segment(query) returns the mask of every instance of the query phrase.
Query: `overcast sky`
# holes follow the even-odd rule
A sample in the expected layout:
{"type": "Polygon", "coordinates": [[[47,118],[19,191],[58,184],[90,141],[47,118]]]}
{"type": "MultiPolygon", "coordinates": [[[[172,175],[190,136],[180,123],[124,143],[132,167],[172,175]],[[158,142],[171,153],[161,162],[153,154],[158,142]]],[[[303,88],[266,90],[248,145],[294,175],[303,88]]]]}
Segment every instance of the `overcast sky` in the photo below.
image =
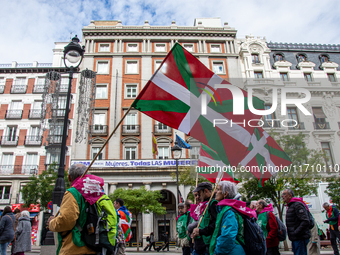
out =
{"type": "Polygon", "coordinates": [[[29,63],[36,61],[43,63],[52,63],[52,50],[56,41],[69,41],[71,36],[76,34],[81,38],[81,30],[83,26],[89,25],[91,20],[121,20],[123,25],[143,25],[145,20],[149,20],[150,25],[170,25],[173,19],[178,26],[192,26],[195,18],[220,17],[222,22],[228,22],[230,26],[238,30],[237,37],[242,38],[250,34],[267,38],[267,41],[280,42],[307,43],[340,44],[340,0],[287,0],[283,1],[275,0],[181,0],[98,0],[0,0],[1,6],[0,25],[0,64],[10,63],[14,61],[21,63],[29,63]]]}

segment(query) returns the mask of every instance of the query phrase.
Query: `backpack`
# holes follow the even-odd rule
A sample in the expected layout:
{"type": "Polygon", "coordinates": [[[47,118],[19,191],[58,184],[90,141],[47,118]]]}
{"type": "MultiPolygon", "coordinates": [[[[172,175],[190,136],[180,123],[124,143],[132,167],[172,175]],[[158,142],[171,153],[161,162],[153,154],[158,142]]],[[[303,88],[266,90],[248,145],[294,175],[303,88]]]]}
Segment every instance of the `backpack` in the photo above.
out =
{"type": "Polygon", "coordinates": [[[148,242],[150,241],[150,237],[148,235],[146,238],[147,243],[148,242]]]}
{"type": "Polygon", "coordinates": [[[246,255],[266,255],[267,250],[266,245],[266,241],[264,237],[263,231],[257,223],[255,218],[250,218],[250,217],[240,213],[236,210],[233,207],[231,210],[235,213],[239,214],[243,219],[244,229],[244,245],[239,239],[238,241],[238,236],[236,239],[242,246],[244,250],[246,255]]]}
{"type": "Polygon", "coordinates": [[[307,213],[309,220],[309,229],[312,229],[314,226],[315,225],[314,218],[310,212],[306,207],[304,203],[300,202],[297,202],[303,205],[303,207],[307,212],[307,213]]]}
{"type": "MultiPolygon", "coordinates": [[[[286,226],[284,224],[277,216],[275,216],[277,224],[278,224],[278,231],[277,236],[279,241],[283,241],[286,240],[287,232],[286,226]]],[[[269,212],[267,212],[267,220],[269,223],[269,212]]]]}
{"type": "Polygon", "coordinates": [[[103,247],[108,250],[108,254],[114,254],[117,250],[119,242],[117,240],[117,215],[112,203],[112,202],[106,194],[103,195],[95,204],[91,205],[86,202],[87,206],[86,210],[87,218],[84,227],[81,231],[82,240],[83,240],[87,247],[97,252],[102,252],[103,247]]]}

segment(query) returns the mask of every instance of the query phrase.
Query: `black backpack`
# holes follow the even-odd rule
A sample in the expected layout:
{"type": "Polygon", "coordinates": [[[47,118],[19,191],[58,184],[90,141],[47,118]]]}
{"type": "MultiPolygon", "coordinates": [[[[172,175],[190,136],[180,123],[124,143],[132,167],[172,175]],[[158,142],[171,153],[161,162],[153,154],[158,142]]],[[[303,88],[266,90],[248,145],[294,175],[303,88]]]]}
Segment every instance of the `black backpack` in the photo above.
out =
{"type": "Polygon", "coordinates": [[[252,217],[252,218],[249,217],[240,213],[236,210],[232,208],[231,210],[235,213],[239,214],[243,219],[244,229],[244,245],[239,239],[238,241],[238,236],[236,239],[242,246],[246,254],[247,255],[266,255],[267,250],[266,245],[266,240],[265,240],[263,232],[259,225],[256,223],[256,219],[252,217]]]}
{"type": "MultiPolygon", "coordinates": [[[[279,241],[283,241],[286,240],[287,232],[286,226],[284,224],[277,216],[275,216],[277,224],[278,224],[278,232],[277,236],[279,241]]],[[[269,224],[269,212],[267,212],[267,221],[269,224]]]]}
{"type": "Polygon", "coordinates": [[[306,207],[304,203],[300,202],[296,202],[302,204],[304,209],[308,212],[307,213],[309,220],[309,229],[312,229],[314,226],[315,225],[314,218],[310,212],[306,207]]]}
{"type": "Polygon", "coordinates": [[[147,243],[148,242],[150,241],[150,237],[148,235],[146,238],[147,243]]]}

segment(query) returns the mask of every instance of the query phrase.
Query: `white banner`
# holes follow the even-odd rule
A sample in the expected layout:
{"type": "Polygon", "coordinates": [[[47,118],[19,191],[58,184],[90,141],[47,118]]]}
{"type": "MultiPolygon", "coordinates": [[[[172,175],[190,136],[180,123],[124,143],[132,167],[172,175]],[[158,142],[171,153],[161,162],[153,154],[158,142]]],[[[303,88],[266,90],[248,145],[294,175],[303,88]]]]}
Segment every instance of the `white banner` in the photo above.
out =
{"type": "MultiPolygon", "coordinates": [[[[91,167],[92,168],[124,168],[145,167],[147,168],[152,167],[169,167],[176,166],[176,160],[171,159],[168,159],[164,160],[96,160],[91,167]]],[[[198,162],[198,160],[187,159],[183,159],[178,161],[178,165],[181,166],[196,166],[198,162]]],[[[86,166],[90,165],[91,161],[92,160],[71,160],[71,165],[80,163],[86,165],[86,166]]]]}

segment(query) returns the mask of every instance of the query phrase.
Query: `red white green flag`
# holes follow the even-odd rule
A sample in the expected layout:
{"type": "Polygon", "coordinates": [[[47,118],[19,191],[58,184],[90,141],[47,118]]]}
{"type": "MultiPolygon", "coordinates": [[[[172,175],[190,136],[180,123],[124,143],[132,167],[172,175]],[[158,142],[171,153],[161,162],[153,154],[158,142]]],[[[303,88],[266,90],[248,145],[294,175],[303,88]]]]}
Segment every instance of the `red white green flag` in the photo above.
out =
{"type": "Polygon", "coordinates": [[[202,144],[201,145],[199,154],[198,167],[199,168],[196,168],[198,173],[209,181],[213,183],[216,183],[220,178],[222,174],[222,178],[221,181],[230,181],[236,183],[240,182],[237,179],[233,178],[233,173],[230,168],[223,163],[217,153],[207,146],[202,144]]]}
{"type": "MultiPolygon", "coordinates": [[[[132,105],[133,107],[154,119],[162,123],[185,133],[191,136],[216,151],[222,161],[226,165],[237,166],[244,157],[249,145],[254,128],[247,125],[248,120],[261,118],[249,111],[247,102],[248,100],[246,91],[238,89],[244,98],[244,115],[233,115],[233,96],[231,92],[235,87],[214,73],[206,67],[194,56],[176,43],[164,60],[159,68],[153,76],[147,83],[132,105]],[[218,124],[214,126],[214,119],[224,120],[228,124],[218,124]],[[206,114],[202,110],[202,106],[206,107],[206,114]],[[240,125],[235,123],[246,123],[246,125],[240,125]]],[[[256,109],[264,109],[263,101],[253,96],[253,104],[256,109]]]]}
{"type": "Polygon", "coordinates": [[[245,157],[240,163],[247,171],[251,172],[254,176],[260,180],[259,185],[263,187],[263,183],[279,171],[283,171],[288,170],[287,167],[292,163],[289,157],[269,134],[260,127],[255,129],[251,139],[250,144],[245,157]]]}

